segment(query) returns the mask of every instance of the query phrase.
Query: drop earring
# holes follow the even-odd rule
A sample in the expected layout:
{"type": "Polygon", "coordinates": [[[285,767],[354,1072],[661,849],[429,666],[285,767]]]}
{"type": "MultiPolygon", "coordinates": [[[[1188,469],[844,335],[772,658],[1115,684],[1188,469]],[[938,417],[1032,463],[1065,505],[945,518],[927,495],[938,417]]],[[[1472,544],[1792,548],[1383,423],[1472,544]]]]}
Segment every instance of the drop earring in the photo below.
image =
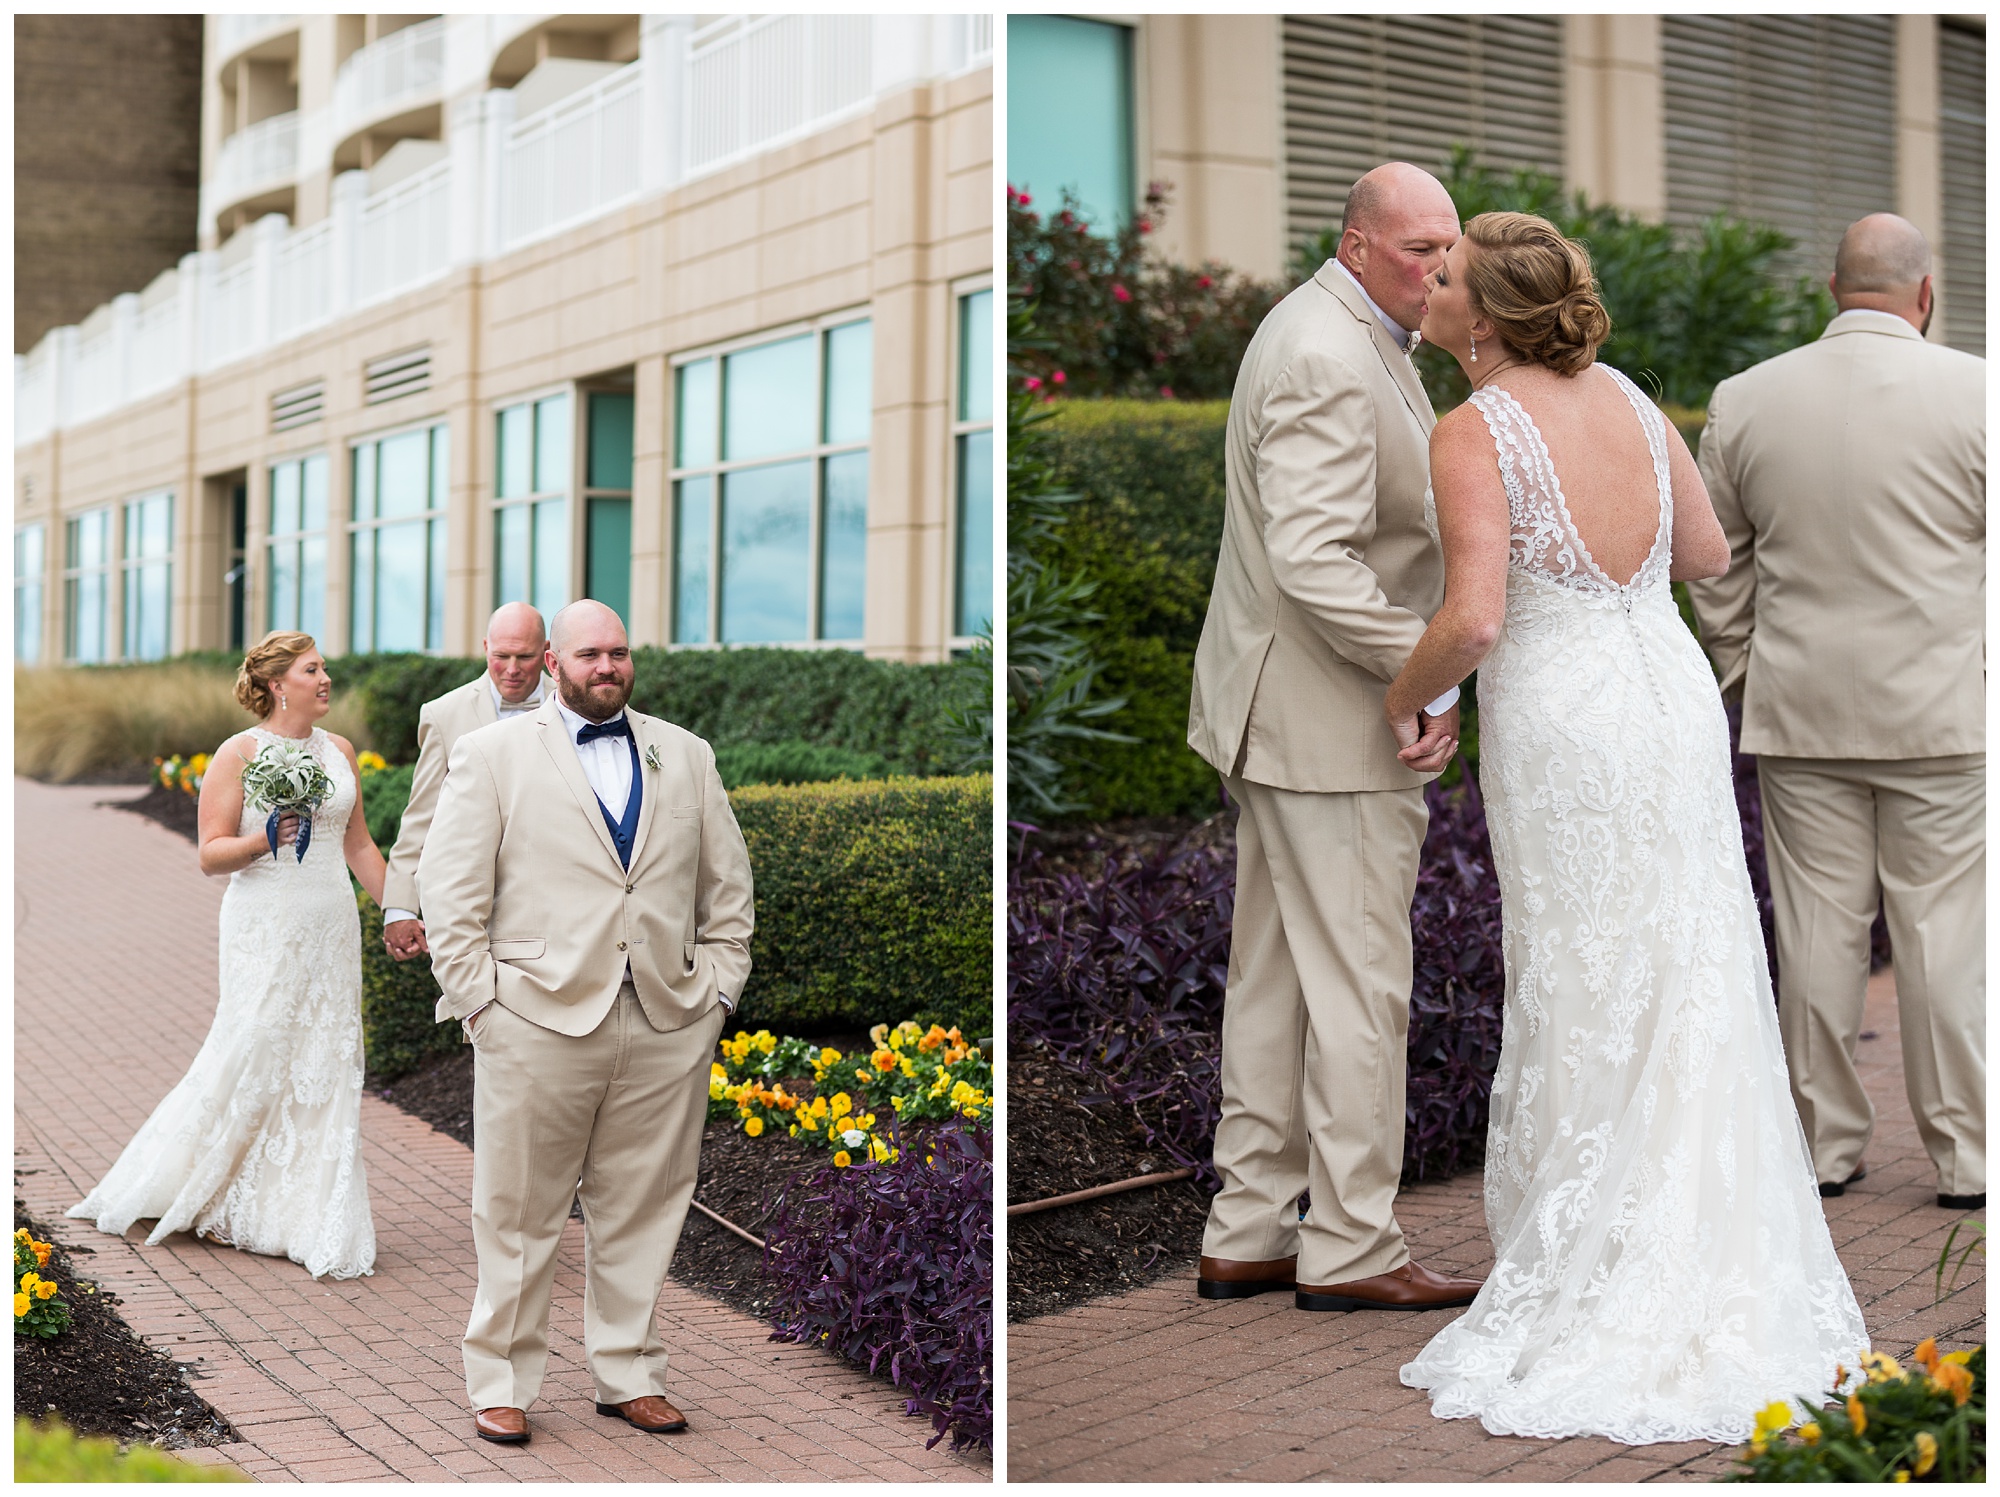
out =
{"type": "Polygon", "coordinates": [[[279,707],[281,711],[288,710],[288,701],[284,693],[281,690],[278,694],[279,702],[279,707]]]}
{"type": "Polygon", "coordinates": [[[1477,364],[1477,354],[1476,339],[1470,339],[1471,355],[1471,362],[1477,364]]]}

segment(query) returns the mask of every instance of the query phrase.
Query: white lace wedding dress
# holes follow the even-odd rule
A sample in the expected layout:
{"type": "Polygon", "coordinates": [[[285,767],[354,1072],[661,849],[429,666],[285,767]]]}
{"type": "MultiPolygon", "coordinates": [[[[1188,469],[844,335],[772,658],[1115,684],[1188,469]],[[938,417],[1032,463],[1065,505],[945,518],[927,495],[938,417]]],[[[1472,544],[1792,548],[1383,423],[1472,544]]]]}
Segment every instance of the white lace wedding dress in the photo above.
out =
{"type": "MultiPolygon", "coordinates": [[[[220,994],[213,1025],[193,1063],[85,1200],[67,1213],[120,1236],[137,1220],[158,1219],[148,1243],[188,1230],[257,1253],[289,1257],[317,1277],[347,1278],[371,1273],[376,1249],[358,1128],[363,1071],[359,919],[342,852],[346,826],[358,796],[345,755],[317,728],[308,743],[332,780],[333,793],[315,814],[311,841],[302,862],[289,844],[232,875],[220,909],[220,994]]],[[[239,834],[263,835],[265,816],[244,809],[239,834]]],[[[253,727],[259,746],[288,740],[253,727]]]]}
{"type": "Polygon", "coordinates": [[[1725,717],[1713,676],[1670,596],[1671,495],[1663,417],[1622,374],[1615,377],[1646,429],[1660,500],[1658,531],[1650,554],[1628,585],[1616,585],[1595,563],[1571,522],[1541,434],[1512,395],[1492,387],[1471,396],[1493,435],[1513,520],[1504,630],[1479,672],[1480,779],[1502,896],[1506,978],[1503,1045],[1493,1088],[1484,1202],[1497,1262],[1472,1306],[1401,1370],[1404,1384],[1429,1390],[1437,1417],[1477,1417],[1492,1433],[1552,1437],[1597,1434],[1625,1443],[1746,1440],[1756,1411],[1776,1399],[1818,1394],[1868,1346],[1860,1312],[1830,1238],[1792,1098],[1732,789],[1725,717]]]}

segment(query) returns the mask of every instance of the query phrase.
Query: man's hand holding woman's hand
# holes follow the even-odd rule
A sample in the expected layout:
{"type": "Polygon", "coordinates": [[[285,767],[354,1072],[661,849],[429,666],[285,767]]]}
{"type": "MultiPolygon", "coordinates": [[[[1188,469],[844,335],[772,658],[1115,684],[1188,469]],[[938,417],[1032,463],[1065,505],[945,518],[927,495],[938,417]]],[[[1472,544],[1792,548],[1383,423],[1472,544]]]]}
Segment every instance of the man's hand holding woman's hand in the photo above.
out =
{"type": "Polygon", "coordinates": [[[1421,773],[1440,773],[1458,749],[1459,708],[1454,705],[1441,715],[1433,716],[1420,710],[1412,717],[1404,719],[1390,717],[1390,724],[1399,746],[1398,759],[1412,770],[1421,773]]]}

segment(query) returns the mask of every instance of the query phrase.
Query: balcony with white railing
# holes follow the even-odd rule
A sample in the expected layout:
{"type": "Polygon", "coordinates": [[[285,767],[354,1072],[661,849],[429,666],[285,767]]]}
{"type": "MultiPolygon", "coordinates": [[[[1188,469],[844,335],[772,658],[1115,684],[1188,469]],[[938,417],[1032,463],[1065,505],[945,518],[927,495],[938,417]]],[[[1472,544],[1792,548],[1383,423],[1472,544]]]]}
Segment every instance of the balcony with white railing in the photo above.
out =
{"type": "Polygon", "coordinates": [[[341,67],[336,79],[333,98],[333,140],[340,143],[368,125],[442,99],[447,17],[441,16],[401,29],[354,52],[341,67]]]}
{"type": "Polygon", "coordinates": [[[260,15],[223,13],[206,17],[208,23],[216,28],[217,39],[213,61],[217,65],[224,64],[252,45],[296,27],[301,19],[298,15],[260,15]]]}
{"type": "Polygon", "coordinates": [[[505,143],[505,245],[510,249],[595,217],[637,199],[641,191],[645,108],[643,64],[634,63],[514,124],[505,143]]]}
{"type": "Polygon", "coordinates": [[[873,18],[865,16],[770,15],[751,18],[731,17],[709,24],[692,35],[687,62],[687,85],[683,97],[688,173],[705,173],[819,130],[873,97],[873,18]]]}
{"type": "MultiPolygon", "coordinates": [[[[730,17],[697,29],[684,17],[650,17],[642,33],[640,59],[517,121],[509,89],[466,95],[453,104],[444,158],[395,182],[352,170],[335,177],[327,217],[299,229],[274,212],[241,231],[221,250],[191,254],[144,293],[117,297],[79,325],[54,329],[15,363],[15,441],[18,448],[346,318],[357,311],[435,284],[454,268],[490,260],[848,118],[905,83],[956,76],[991,55],[990,17],[730,17]]],[[[358,53],[340,78],[351,120],[387,118],[436,84],[444,22],[409,27],[358,53]]],[[[212,184],[276,182],[288,148],[297,173],[297,120],[287,115],[232,136],[212,184]]]]}
{"type": "Polygon", "coordinates": [[[217,153],[215,170],[203,189],[202,219],[209,224],[230,208],[265,193],[291,185],[298,176],[300,157],[300,121],[297,112],[286,112],[252,124],[225,139],[217,153]]]}

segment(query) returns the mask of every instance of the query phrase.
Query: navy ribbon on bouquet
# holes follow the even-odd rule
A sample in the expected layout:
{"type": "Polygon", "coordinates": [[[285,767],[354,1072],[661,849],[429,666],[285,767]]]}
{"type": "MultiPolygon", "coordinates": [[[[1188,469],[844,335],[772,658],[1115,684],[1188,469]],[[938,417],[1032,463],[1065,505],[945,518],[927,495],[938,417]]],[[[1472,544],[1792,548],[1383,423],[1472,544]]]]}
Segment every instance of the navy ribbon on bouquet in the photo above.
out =
{"type": "Polygon", "coordinates": [[[279,849],[278,831],[281,818],[289,813],[298,815],[300,822],[295,843],[296,861],[302,863],[311,839],[312,823],[311,808],[278,806],[272,810],[267,820],[266,827],[267,840],[275,860],[279,849]]]}

